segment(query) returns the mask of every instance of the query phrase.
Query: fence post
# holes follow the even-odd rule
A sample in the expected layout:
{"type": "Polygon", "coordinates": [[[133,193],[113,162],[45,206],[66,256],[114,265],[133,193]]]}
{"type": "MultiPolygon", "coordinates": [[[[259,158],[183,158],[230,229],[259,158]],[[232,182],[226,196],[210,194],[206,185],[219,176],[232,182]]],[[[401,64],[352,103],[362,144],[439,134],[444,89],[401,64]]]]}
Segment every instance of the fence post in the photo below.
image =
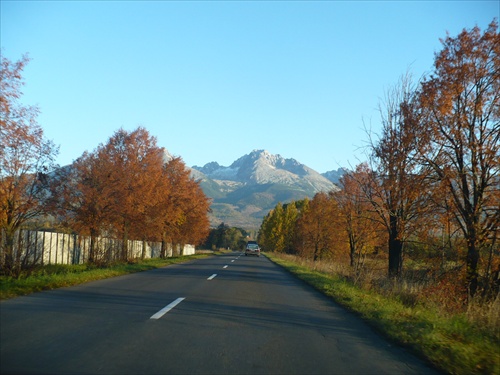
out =
{"type": "Polygon", "coordinates": [[[76,256],[77,248],[77,238],[75,233],[73,233],[73,251],[72,264],[77,264],[79,263],[79,257],[76,256]],[[75,263],[75,259],[76,261],[77,259],[78,263],[75,263]]]}
{"type": "Polygon", "coordinates": [[[65,248],[65,250],[67,253],[67,263],[65,264],[70,264],[70,256],[71,236],[69,234],[65,234],[65,238],[67,235],[67,243],[65,247],[67,250],[65,248]]]}
{"type": "Polygon", "coordinates": [[[44,265],[45,248],[45,231],[43,231],[42,245],[41,252],[41,262],[42,268],[44,265]]]}
{"type": "MultiPolygon", "coordinates": [[[[67,244],[66,238],[66,234],[64,232],[62,235],[62,246],[61,252],[62,264],[65,264],[65,255],[67,244]]],[[[68,260],[68,259],[66,256],[66,265],[68,260]]]]}
{"type": "Polygon", "coordinates": [[[35,234],[35,246],[34,257],[33,262],[34,264],[38,262],[37,258],[38,248],[38,231],[37,231],[33,234],[35,234]]]}
{"type": "Polygon", "coordinates": [[[55,264],[59,263],[58,262],[58,255],[59,239],[59,234],[60,233],[56,232],[56,241],[55,258],[55,264]]]}
{"type": "Polygon", "coordinates": [[[50,232],[49,250],[49,265],[52,258],[52,232],[50,232]]]}

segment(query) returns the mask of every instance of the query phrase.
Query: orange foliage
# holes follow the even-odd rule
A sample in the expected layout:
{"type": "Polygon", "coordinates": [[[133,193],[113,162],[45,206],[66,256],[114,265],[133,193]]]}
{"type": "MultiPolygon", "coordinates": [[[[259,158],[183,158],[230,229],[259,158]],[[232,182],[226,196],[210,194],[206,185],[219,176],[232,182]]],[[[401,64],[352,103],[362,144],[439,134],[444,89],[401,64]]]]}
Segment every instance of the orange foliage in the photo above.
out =
{"type": "Polygon", "coordinates": [[[196,244],[202,243],[209,233],[209,220],[207,215],[210,209],[210,201],[203,192],[198,182],[191,179],[189,172],[180,158],[173,158],[163,167],[163,180],[165,184],[164,196],[162,201],[161,222],[162,240],[170,243],[183,244],[187,243],[196,244]]]}
{"type": "Polygon", "coordinates": [[[369,250],[373,251],[375,247],[380,241],[380,235],[381,227],[371,209],[371,205],[364,195],[363,188],[360,184],[366,181],[370,172],[366,164],[362,164],[357,167],[355,171],[347,173],[340,179],[340,183],[341,191],[330,194],[337,203],[337,207],[339,216],[339,227],[343,229],[343,234],[340,238],[344,239],[348,245],[350,262],[351,266],[357,269],[363,266],[366,254],[369,250]]]}
{"type": "Polygon", "coordinates": [[[175,158],[165,164],[163,150],[156,145],[156,140],[143,127],[130,132],[121,129],[114,134],[105,145],[100,145],[95,152],[85,154],[74,163],[73,167],[61,177],[63,183],[59,183],[53,191],[61,214],[65,215],[72,227],[83,233],[91,234],[90,262],[96,258],[92,240],[99,235],[114,235],[123,239],[123,247],[119,257],[124,260],[128,259],[127,239],[136,239],[146,241],[167,241],[173,244],[197,244],[203,241],[208,233],[209,225],[208,216],[209,202],[198,184],[190,178],[189,172],[180,158],[175,158]]]}
{"type": "Polygon", "coordinates": [[[21,104],[19,100],[22,95],[21,88],[23,84],[22,71],[29,60],[25,55],[20,61],[13,63],[3,57],[1,61],[0,84],[0,230],[1,234],[0,243],[0,267],[4,268],[8,273],[15,274],[20,268],[20,259],[14,259],[13,244],[15,233],[29,220],[47,212],[45,186],[47,182],[47,173],[54,167],[53,160],[58,151],[51,141],[44,140],[43,131],[37,122],[38,108],[21,104]]]}
{"type": "Polygon", "coordinates": [[[467,282],[472,294],[476,291],[479,276],[478,267],[480,260],[481,249],[496,240],[500,223],[499,183],[500,177],[500,38],[497,22],[493,22],[482,35],[478,27],[468,30],[464,30],[455,38],[448,36],[442,41],[443,49],[436,56],[434,66],[434,75],[423,82],[419,98],[422,121],[418,124],[422,137],[427,145],[421,152],[424,161],[433,168],[436,181],[446,190],[455,221],[467,242],[468,251],[466,256],[467,274],[467,282]]]}
{"type": "Polygon", "coordinates": [[[297,222],[297,227],[296,231],[299,241],[297,241],[297,250],[302,256],[315,260],[326,259],[334,257],[338,246],[341,228],[338,225],[338,211],[336,201],[329,195],[325,193],[317,193],[309,203],[303,210],[297,222]]]}

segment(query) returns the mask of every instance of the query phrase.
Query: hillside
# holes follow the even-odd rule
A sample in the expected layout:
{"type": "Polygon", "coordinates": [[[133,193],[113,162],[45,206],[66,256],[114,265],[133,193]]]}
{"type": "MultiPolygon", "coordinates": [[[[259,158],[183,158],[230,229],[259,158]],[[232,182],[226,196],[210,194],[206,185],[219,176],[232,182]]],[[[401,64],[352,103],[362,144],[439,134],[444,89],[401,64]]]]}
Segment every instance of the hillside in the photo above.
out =
{"type": "MultiPolygon", "coordinates": [[[[278,155],[272,154],[265,150],[254,150],[249,154],[242,156],[227,167],[219,165],[216,161],[205,164],[203,167],[196,166],[192,167],[192,177],[199,180],[205,194],[213,200],[211,218],[211,224],[215,226],[223,222],[229,225],[250,229],[259,228],[263,217],[279,202],[285,203],[294,200],[298,200],[308,197],[312,198],[317,192],[334,190],[338,189],[336,185],[326,177],[293,159],[286,159],[278,155]]],[[[338,179],[338,172],[333,176],[338,179]]]]}

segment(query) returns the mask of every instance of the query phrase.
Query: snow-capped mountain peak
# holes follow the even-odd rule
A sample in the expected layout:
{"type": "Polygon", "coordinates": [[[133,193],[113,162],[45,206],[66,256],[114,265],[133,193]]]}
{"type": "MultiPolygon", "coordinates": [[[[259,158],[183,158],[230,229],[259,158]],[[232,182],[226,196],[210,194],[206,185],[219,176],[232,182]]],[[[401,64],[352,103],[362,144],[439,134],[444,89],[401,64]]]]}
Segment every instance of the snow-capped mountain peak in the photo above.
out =
{"type": "Polygon", "coordinates": [[[253,150],[252,152],[239,158],[229,166],[222,166],[216,162],[207,163],[204,167],[193,166],[191,174],[194,178],[201,181],[201,185],[205,192],[213,201],[212,206],[211,221],[214,226],[223,221],[227,224],[247,228],[258,228],[264,216],[279,202],[285,203],[307,197],[312,198],[317,192],[338,190],[338,187],[324,176],[294,159],[285,158],[278,154],[272,154],[266,150],[253,150]]]}
{"type": "Polygon", "coordinates": [[[306,185],[311,187],[316,192],[334,190],[336,187],[333,183],[317,172],[293,159],[287,159],[278,154],[272,154],[266,150],[254,150],[249,154],[245,155],[236,160],[228,167],[220,165],[216,162],[207,163],[205,166],[201,167],[194,166],[193,168],[203,173],[208,177],[212,179],[234,181],[246,184],[261,184],[274,183],[286,185],[306,185]]]}

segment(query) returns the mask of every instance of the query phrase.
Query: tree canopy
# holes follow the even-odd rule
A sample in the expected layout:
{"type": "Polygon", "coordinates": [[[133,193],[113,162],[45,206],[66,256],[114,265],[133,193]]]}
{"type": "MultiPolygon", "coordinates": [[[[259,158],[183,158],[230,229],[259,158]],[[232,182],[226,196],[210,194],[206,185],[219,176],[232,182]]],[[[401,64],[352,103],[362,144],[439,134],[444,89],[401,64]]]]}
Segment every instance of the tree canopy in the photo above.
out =
{"type": "Polygon", "coordinates": [[[47,192],[46,185],[48,178],[47,174],[55,167],[54,159],[58,152],[58,148],[49,140],[45,139],[42,128],[37,121],[39,111],[37,107],[24,105],[21,101],[23,81],[22,72],[29,60],[27,56],[14,63],[2,56],[1,61],[0,84],[0,230],[2,237],[0,244],[0,263],[8,273],[13,273],[19,265],[19,259],[15,262],[13,250],[15,233],[28,221],[47,212],[47,192]]]}

